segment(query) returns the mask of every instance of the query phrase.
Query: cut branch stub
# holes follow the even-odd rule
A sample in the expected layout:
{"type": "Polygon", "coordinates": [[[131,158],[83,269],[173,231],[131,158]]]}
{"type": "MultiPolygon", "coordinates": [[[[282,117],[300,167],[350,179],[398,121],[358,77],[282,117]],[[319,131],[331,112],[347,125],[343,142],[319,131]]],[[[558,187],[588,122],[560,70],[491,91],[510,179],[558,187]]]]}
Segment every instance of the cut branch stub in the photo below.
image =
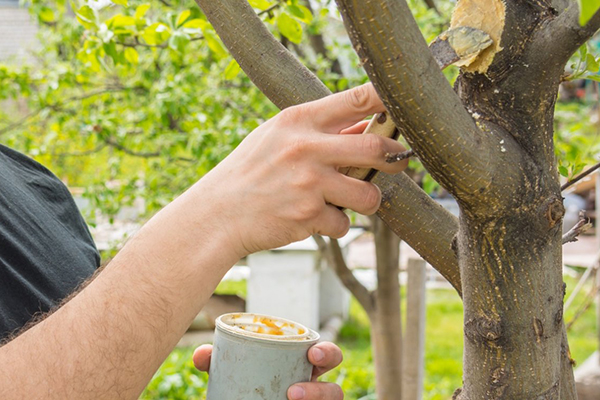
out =
{"type": "Polygon", "coordinates": [[[465,71],[470,72],[485,73],[493,61],[495,54],[503,49],[500,44],[505,20],[505,4],[503,0],[460,0],[453,13],[451,21],[451,28],[466,27],[475,28],[483,31],[487,33],[493,44],[487,47],[477,59],[468,60],[463,65],[465,71]]]}
{"type": "Polygon", "coordinates": [[[481,30],[469,27],[459,27],[447,31],[438,36],[429,46],[431,52],[440,68],[443,69],[450,65],[455,64],[459,66],[469,66],[478,59],[480,54],[494,43],[490,35],[481,30]]]}

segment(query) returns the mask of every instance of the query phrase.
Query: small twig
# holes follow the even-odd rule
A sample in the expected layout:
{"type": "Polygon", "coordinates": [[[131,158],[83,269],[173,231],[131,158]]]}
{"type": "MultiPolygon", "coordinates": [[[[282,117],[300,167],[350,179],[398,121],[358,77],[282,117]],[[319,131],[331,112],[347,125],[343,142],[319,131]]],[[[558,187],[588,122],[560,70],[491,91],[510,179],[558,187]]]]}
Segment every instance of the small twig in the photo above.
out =
{"type": "Polygon", "coordinates": [[[414,151],[412,149],[407,151],[399,153],[394,154],[388,153],[386,153],[386,163],[393,163],[401,161],[414,156],[416,155],[414,151]]]}
{"type": "Polygon", "coordinates": [[[563,185],[562,184],[561,191],[565,190],[582,179],[589,175],[593,172],[600,168],[600,162],[590,168],[580,174],[574,178],[563,185]]]}
{"type": "Polygon", "coordinates": [[[567,332],[574,324],[589,308],[594,302],[594,299],[600,288],[596,286],[590,292],[586,298],[584,302],[579,308],[573,318],[567,324],[566,328],[567,332]]]}
{"type": "Polygon", "coordinates": [[[265,14],[269,14],[272,11],[280,7],[282,3],[278,2],[266,9],[257,13],[258,16],[261,16],[265,14]]]}
{"type": "Polygon", "coordinates": [[[101,144],[99,145],[93,149],[85,151],[77,152],[55,152],[54,151],[53,156],[60,157],[82,157],[89,156],[89,155],[97,153],[106,147],[107,144],[101,144]]]}
{"type": "MultiPolygon", "coordinates": [[[[160,151],[152,152],[139,152],[131,149],[119,143],[112,138],[100,135],[100,138],[108,145],[124,153],[134,157],[145,158],[157,158],[162,156],[162,153],[160,151]]],[[[168,159],[176,161],[194,162],[195,160],[189,158],[183,157],[168,157],[168,159]]]]}
{"type": "Polygon", "coordinates": [[[330,240],[329,245],[321,235],[313,235],[312,237],[315,241],[321,253],[329,265],[335,272],[344,285],[352,294],[369,315],[373,313],[375,307],[373,294],[357,279],[347,265],[340,247],[338,241],[334,239],[330,240]]]}
{"type": "Polygon", "coordinates": [[[63,101],[53,104],[49,104],[36,109],[17,121],[0,128],[0,136],[14,129],[24,125],[29,121],[40,114],[43,111],[47,109],[54,110],[60,110],[65,105],[72,102],[83,100],[96,96],[111,92],[116,92],[128,90],[136,88],[112,87],[107,87],[97,91],[93,91],[79,96],[73,96],[63,100],[63,101]]]}
{"type": "Polygon", "coordinates": [[[592,227],[592,225],[586,215],[585,211],[583,209],[579,214],[579,220],[576,225],[572,228],[565,234],[563,235],[562,240],[563,245],[570,242],[574,242],[578,241],[578,236],[586,231],[592,227]]]}

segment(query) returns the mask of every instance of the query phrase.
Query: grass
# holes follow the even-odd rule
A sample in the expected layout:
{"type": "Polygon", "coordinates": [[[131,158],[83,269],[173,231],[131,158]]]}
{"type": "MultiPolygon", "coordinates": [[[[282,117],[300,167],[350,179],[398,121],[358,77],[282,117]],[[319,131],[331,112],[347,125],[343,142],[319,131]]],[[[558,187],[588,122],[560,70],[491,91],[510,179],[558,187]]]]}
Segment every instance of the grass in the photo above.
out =
{"type": "MultiPolygon", "coordinates": [[[[455,389],[461,386],[462,362],[462,328],[463,316],[462,302],[454,291],[438,289],[427,291],[425,361],[425,381],[424,400],[438,400],[450,398],[455,389]]],[[[340,367],[324,376],[323,380],[337,383],[343,387],[346,400],[375,400],[374,389],[375,380],[370,341],[369,321],[365,313],[357,302],[353,299],[350,306],[350,317],[341,330],[337,343],[343,351],[345,360],[340,367]]],[[[142,399],[203,399],[206,386],[207,376],[194,370],[191,360],[192,349],[176,349],[165,362],[143,394],[142,399]]],[[[598,348],[595,321],[595,307],[590,307],[580,318],[569,333],[572,357],[580,364],[598,348]]],[[[223,282],[216,291],[220,293],[233,293],[246,296],[246,282],[223,282]]],[[[591,288],[589,284],[565,314],[565,321],[569,322],[591,288]]],[[[564,277],[567,284],[567,297],[577,282],[575,278],[564,277]]]]}

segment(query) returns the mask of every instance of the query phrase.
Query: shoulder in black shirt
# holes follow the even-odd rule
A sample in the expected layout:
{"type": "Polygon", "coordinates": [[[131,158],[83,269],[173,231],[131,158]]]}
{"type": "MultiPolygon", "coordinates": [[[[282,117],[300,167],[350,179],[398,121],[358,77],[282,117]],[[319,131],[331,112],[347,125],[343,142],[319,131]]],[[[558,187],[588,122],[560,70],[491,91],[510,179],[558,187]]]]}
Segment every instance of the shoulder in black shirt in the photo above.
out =
{"type": "Polygon", "coordinates": [[[87,227],[69,191],[59,179],[39,163],[0,144],[0,340],[22,327],[37,313],[46,312],[74,291],[83,282],[91,276],[100,264],[100,257],[87,227]]]}

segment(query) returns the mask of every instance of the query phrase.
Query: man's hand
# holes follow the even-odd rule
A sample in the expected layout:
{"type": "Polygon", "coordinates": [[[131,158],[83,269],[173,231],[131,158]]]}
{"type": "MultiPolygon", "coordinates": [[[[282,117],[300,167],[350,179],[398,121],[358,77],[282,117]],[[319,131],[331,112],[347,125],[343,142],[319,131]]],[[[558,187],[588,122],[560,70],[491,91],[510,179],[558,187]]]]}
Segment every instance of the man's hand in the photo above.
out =
{"type": "MultiPolygon", "coordinates": [[[[314,366],[312,378],[312,382],[296,384],[289,388],[288,393],[288,399],[293,400],[316,400],[320,399],[337,400],[343,399],[343,393],[340,387],[336,384],[323,382],[317,382],[317,378],[332,369],[338,366],[342,361],[342,355],[341,351],[335,344],[327,342],[323,342],[317,344],[309,349],[308,355],[308,359],[314,366]]],[[[212,349],[212,345],[202,345],[195,350],[193,357],[194,364],[200,371],[209,372],[212,349]]]]}
{"type": "Polygon", "coordinates": [[[336,238],[345,235],[349,228],[349,218],[337,207],[348,208],[367,215],[375,213],[381,202],[381,193],[375,185],[343,175],[337,169],[344,167],[374,168],[390,173],[398,173],[406,167],[408,161],[388,164],[385,155],[405,151],[404,147],[396,141],[370,134],[358,135],[366,126],[359,121],[372,114],[385,110],[371,83],[323,99],[286,109],[251,133],[232,154],[200,181],[197,188],[199,198],[213,197],[218,206],[222,224],[229,232],[230,241],[240,257],[256,251],[277,247],[306,238],[313,234],[321,234],[336,238]]]}

